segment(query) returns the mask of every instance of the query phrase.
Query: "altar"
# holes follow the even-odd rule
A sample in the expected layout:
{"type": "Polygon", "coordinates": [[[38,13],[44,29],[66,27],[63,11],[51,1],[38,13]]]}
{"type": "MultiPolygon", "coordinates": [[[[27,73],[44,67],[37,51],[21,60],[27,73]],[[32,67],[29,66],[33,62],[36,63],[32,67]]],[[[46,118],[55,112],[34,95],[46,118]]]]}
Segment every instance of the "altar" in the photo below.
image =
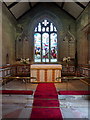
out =
{"type": "MultiPolygon", "coordinates": [[[[61,75],[62,65],[58,64],[32,64],[30,70],[31,68],[31,77],[36,77],[37,78],[37,82],[55,82],[57,77],[61,77],[61,75]]],[[[60,82],[61,82],[60,78],[59,81],[60,82]]],[[[32,80],[31,80],[32,82],[34,81],[32,80]]]]}

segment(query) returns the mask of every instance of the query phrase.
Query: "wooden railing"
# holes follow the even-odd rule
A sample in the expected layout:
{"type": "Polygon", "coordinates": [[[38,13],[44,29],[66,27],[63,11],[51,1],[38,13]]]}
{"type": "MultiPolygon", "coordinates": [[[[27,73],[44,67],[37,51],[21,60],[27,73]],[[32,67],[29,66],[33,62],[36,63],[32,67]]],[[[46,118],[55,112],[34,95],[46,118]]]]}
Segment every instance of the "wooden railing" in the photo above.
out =
{"type": "MultiPolygon", "coordinates": [[[[0,77],[14,77],[16,76],[21,77],[19,76],[26,77],[24,76],[29,77],[30,77],[30,64],[16,64],[14,65],[8,65],[0,67],[0,77]]],[[[5,80],[4,78],[3,82],[6,82],[7,80],[7,82],[12,80],[14,79],[7,79],[5,80]]],[[[1,79],[0,78],[0,80],[1,80],[1,79]]]]}
{"type": "Polygon", "coordinates": [[[62,74],[63,75],[67,75],[65,76],[70,75],[75,75],[75,66],[71,65],[73,66],[69,65],[71,66],[66,67],[68,66],[62,66],[62,72],[61,70],[62,74]]]}
{"type": "Polygon", "coordinates": [[[67,75],[65,76],[70,75],[74,75],[86,77],[90,77],[90,65],[89,64],[83,65],[84,64],[79,64],[77,69],[75,71],[75,66],[73,65],[67,66],[69,67],[65,66],[62,66],[62,75],[67,75]]]}
{"type": "Polygon", "coordinates": [[[89,77],[90,77],[90,65],[84,65],[80,64],[78,67],[78,71],[80,75],[80,76],[89,77]]]}
{"type": "Polygon", "coordinates": [[[26,75],[30,75],[30,64],[17,64],[13,65],[9,65],[1,67],[0,68],[1,72],[2,70],[2,77],[10,76],[14,76],[23,75],[21,76],[26,75]]]}
{"type": "Polygon", "coordinates": [[[16,65],[16,75],[19,76],[30,76],[30,64],[18,64],[20,65],[16,65]]]}
{"type": "MultiPolygon", "coordinates": [[[[90,85],[90,80],[89,82],[90,78],[90,77],[58,77],[54,80],[56,81],[38,81],[36,77],[1,77],[4,79],[20,79],[25,81],[25,83],[27,83],[29,79],[29,83],[61,83],[61,81],[62,81],[68,82],[67,83],[71,80],[80,80],[86,84],[90,85]],[[34,79],[34,81],[30,80],[33,79],[34,79]],[[59,80],[61,79],[61,80],[60,82],[59,80]],[[89,79],[88,80],[88,81],[85,80],[89,79]]],[[[5,81],[5,83],[6,83],[6,82],[5,81]]]]}
{"type": "MultiPolygon", "coordinates": [[[[23,77],[30,77],[30,64],[15,64],[13,65],[8,65],[0,67],[0,77],[16,77],[14,76],[23,77]]],[[[77,70],[78,76],[89,77],[90,77],[90,65],[79,65],[77,70]]],[[[66,66],[62,66],[62,75],[76,75],[75,67],[73,64],[71,67],[71,65],[67,67],[66,66]]],[[[7,79],[7,81],[11,80],[12,79],[7,79]]]]}

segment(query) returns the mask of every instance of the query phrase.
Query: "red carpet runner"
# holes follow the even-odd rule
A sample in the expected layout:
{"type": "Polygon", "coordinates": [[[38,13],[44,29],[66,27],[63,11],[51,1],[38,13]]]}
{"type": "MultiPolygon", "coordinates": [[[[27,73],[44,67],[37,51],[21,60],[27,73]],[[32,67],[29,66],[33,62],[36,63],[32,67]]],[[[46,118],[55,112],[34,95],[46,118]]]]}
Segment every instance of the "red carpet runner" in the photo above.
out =
{"type": "Polygon", "coordinates": [[[38,85],[34,95],[34,99],[33,106],[31,114],[30,120],[62,120],[62,115],[60,110],[61,109],[56,107],[59,107],[58,94],[54,85],[54,83],[39,83],[39,85],[38,85]]]}
{"type": "Polygon", "coordinates": [[[59,91],[58,94],[61,95],[90,95],[90,91],[59,91]]]}
{"type": "Polygon", "coordinates": [[[3,94],[10,94],[17,95],[15,94],[20,95],[22,94],[23,95],[32,95],[33,93],[33,91],[27,90],[0,90],[0,93],[3,94]]]}

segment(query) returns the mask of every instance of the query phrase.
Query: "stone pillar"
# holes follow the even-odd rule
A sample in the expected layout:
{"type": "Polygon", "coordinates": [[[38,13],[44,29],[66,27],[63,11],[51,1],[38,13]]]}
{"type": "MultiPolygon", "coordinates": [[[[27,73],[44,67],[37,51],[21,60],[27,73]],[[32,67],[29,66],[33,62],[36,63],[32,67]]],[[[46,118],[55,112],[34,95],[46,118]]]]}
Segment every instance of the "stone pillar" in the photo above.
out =
{"type": "MultiPolygon", "coordinates": [[[[90,30],[89,28],[89,32],[87,37],[88,39],[88,63],[90,66],[90,30]]],[[[90,78],[90,69],[89,67],[89,72],[88,70],[89,74],[88,74],[90,78]]]]}

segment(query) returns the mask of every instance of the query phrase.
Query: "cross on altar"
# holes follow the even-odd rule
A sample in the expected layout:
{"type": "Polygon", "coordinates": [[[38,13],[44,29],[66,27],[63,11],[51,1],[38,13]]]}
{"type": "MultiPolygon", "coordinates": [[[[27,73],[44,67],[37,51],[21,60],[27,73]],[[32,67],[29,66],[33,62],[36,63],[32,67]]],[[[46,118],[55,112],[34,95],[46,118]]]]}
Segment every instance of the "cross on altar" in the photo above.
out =
{"type": "Polygon", "coordinates": [[[43,20],[45,21],[41,23],[44,24],[46,27],[48,23],[49,24],[50,23],[46,21],[48,20],[43,20]]]}

